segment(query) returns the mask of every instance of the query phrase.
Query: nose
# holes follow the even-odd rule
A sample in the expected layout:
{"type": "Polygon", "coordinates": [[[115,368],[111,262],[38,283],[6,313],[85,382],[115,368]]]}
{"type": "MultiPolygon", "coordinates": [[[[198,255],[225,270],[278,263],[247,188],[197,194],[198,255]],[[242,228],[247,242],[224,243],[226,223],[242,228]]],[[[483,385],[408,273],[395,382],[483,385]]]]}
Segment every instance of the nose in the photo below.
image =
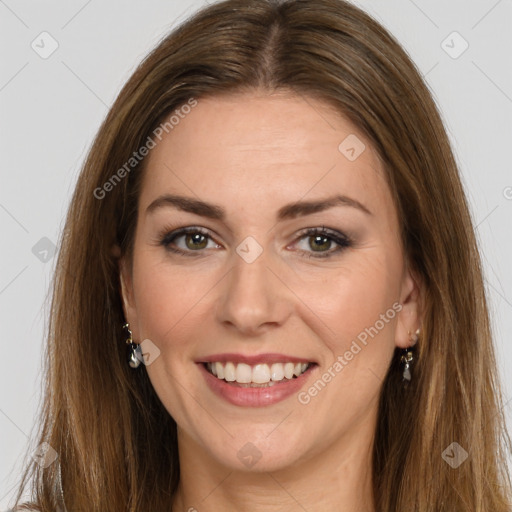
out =
{"type": "Polygon", "coordinates": [[[234,252],[233,257],[233,267],[224,280],[219,292],[219,298],[216,312],[218,321],[226,327],[246,335],[253,336],[264,333],[270,329],[283,325],[291,314],[293,307],[293,294],[286,285],[278,270],[278,265],[272,265],[265,251],[253,262],[249,263],[245,261],[234,252]]]}

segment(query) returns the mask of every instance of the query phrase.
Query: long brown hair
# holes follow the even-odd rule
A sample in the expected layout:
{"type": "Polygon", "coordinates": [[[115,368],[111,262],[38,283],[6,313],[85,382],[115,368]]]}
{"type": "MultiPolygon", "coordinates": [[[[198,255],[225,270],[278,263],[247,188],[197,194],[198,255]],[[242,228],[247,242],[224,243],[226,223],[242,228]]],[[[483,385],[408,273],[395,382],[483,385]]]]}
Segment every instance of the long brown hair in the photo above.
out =
{"type": "Polygon", "coordinates": [[[342,0],[228,0],[205,7],[171,33],[144,60],[122,90],[101,127],[80,174],[63,231],[54,282],[47,346],[46,387],[38,442],[47,442],[58,454],[57,462],[44,469],[33,462],[25,471],[16,502],[30,481],[33,505],[45,512],[63,507],[60,486],[68,511],[167,511],[180,478],[176,424],[156,396],[144,367],[135,372],[127,365],[117,257],[131,254],[144,161],[127,168],[126,163],[146,142],[160,122],[192,98],[260,89],[271,92],[281,90],[322,100],[352,121],[371,141],[383,164],[401,222],[401,235],[407,260],[425,283],[422,331],[412,385],[405,389],[397,385],[398,368],[392,362],[382,388],[373,456],[374,499],[378,512],[446,512],[511,512],[510,478],[505,461],[511,445],[505,425],[480,261],[468,207],[450,145],[435,103],[414,64],[391,35],[364,12],[342,0]],[[455,470],[442,456],[454,441],[468,453],[468,458],[455,470]],[[123,165],[126,171],[120,180],[112,178],[123,165]]]}

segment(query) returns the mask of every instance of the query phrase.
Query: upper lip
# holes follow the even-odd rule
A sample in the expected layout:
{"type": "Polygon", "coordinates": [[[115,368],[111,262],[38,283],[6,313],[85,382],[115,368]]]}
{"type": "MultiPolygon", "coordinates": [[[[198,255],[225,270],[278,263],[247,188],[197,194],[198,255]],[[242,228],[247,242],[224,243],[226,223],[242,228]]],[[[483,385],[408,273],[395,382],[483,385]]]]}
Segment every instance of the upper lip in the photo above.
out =
{"type": "Polygon", "coordinates": [[[226,362],[243,363],[250,365],[262,364],[285,363],[289,362],[296,363],[314,363],[313,359],[307,359],[289,355],[274,353],[266,353],[254,355],[247,355],[236,353],[223,353],[202,357],[195,361],[199,363],[226,362]]]}

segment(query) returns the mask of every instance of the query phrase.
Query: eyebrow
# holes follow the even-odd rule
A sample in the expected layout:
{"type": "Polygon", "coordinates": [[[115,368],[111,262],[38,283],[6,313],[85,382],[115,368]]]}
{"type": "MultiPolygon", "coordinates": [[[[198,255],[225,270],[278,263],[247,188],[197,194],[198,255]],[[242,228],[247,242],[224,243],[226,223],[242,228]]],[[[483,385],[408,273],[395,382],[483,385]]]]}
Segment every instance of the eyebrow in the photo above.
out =
{"type": "MultiPolygon", "coordinates": [[[[343,206],[357,209],[368,215],[373,215],[369,209],[357,200],[343,195],[336,195],[320,200],[300,201],[283,206],[278,211],[276,220],[280,221],[308,215],[323,211],[335,207],[343,206]]],[[[150,214],[159,209],[165,207],[173,207],[177,209],[212,219],[224,221],[226,217],[226,210],[220,206],[197,199],[178,195],[166,194],[154,200],[146,209],[146,214],[150,214]]]]}

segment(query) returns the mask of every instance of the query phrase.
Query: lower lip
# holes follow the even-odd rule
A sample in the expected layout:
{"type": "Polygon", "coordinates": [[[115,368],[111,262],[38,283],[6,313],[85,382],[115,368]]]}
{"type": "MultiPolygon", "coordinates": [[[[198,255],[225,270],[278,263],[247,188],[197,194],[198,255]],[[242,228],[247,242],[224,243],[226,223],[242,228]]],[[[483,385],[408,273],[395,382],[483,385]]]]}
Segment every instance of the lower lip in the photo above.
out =
{"type": "Polygon", "coordinates": [[[208,371],[203,363],[197,363],[208,385],[213,392],[224,399],[231,404],[244,407],[261,407],[270,405],[282,401],[290,396],[299,392],[306,382],[312,372],[314,372],[317,366],[316,364],[311,365],[307,370],[298,377],[285,382],[277,382],[273,386],[265,387],[239,387],[231,384],[222,379],[219,379],[208,371]]]}

